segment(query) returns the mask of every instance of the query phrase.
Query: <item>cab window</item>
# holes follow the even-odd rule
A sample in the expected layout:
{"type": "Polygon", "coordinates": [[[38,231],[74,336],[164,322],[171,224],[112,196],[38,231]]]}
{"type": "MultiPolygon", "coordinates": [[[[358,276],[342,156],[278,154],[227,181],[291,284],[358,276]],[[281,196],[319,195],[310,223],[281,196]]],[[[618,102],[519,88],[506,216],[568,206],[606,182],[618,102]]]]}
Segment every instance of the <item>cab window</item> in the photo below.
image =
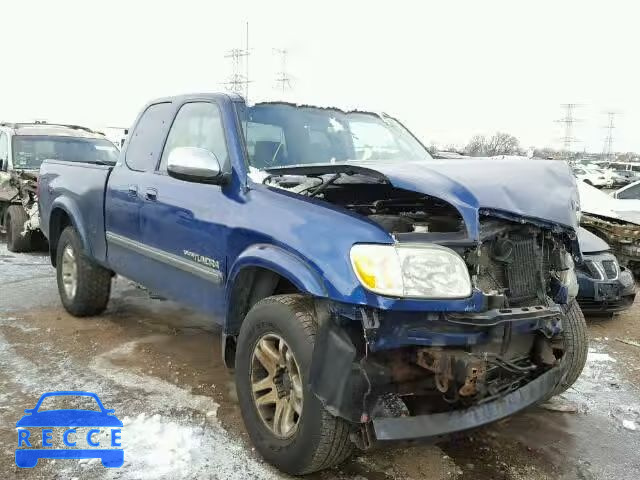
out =
{"type": "Polygon", "coordinates": [[[208,102],[191,102],[184,105],[180,108],[170,129],[159,166],[160,171],[166,171],[168,158],[172,150],[179,147],[198,147],[215,154],[221,166],[227,163],[228,154],[220,110],[216,104],[208,102]]]}
{"type": "Polygon", "coordinates": [[[173,108],[170,102],[161,103],[150,105],[141,116],[131,135],[126,152],[125,162],[130,169],[138,171],[153,171],[157,165],[160,152],[158,137],[163,138],[169,123],[171,113],[173,108]]]}

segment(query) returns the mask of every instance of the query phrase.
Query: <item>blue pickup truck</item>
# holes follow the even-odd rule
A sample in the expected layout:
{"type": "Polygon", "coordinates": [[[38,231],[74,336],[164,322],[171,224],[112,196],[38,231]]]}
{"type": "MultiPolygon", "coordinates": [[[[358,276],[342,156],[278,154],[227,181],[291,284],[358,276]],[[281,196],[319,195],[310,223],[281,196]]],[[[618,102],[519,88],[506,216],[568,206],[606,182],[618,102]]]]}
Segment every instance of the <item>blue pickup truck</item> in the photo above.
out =
{"type": "Polygon", "coordinates": [[[401,122],[384,114],[272,102],[248,105],[239,97],[223,94],[197,94],[154,100],[139,115],[115,165],[50,160],[42,163],[39,190],[42,229],[48,239],[62,304],[74,316],[98,315],[108,306],[112,276],[118,273],[157,293],[209,314],[222,328],[224,363],[234,371],[240,408],[248,432],[260,455],[288,474],[306,474],[340,463],[357,447],[365,450],[378,442],[432,438],[477,427],[507,416],[565,390],[578,378],[586,359],[587,345],[585,321],[575,300],[577,285],[574,264],[582,259],[577,240],[579,201],[573,177],[564,162],[515,160],[435,160],[401,122]]]}

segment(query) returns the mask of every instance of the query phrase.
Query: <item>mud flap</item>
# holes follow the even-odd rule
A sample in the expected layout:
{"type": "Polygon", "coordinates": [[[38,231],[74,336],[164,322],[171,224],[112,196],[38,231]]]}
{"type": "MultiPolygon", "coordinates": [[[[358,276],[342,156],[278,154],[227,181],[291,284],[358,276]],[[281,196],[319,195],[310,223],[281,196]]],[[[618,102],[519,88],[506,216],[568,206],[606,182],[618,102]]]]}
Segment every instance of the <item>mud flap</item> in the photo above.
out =
{"type": "Polygon", "coordinates": [[[310,369],[309,383],[311,390],[321,401],[325,407],[332,415],[344,418],[352,422],[360,422],[364,411],[366,395],[369,390],[369,382],[363,369],[356,360],[356,349],[347,332],[333,321],[329,320],[322,324],[317,333],[310,369]]]}

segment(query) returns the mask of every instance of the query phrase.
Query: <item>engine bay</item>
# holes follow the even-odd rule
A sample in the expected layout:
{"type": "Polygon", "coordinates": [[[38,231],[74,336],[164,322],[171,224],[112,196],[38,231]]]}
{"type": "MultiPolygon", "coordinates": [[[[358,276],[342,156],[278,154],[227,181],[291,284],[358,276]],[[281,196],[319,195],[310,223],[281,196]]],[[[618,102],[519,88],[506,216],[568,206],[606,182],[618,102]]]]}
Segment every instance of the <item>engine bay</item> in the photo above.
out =
{"type": "Polygon", "coordinates": [[[566,286],[567,271],[574,266],[570,252],[571,239],[567,233],[554,231],[530,223],[513,221],[486,215],[480,217],[480,241],[474,242],[468,241],[464,220],[456,208],[439,198],[394,187],[388,183],[362,175],[338,174],[313,175],[294,175],[272,176],[265,178],[265,184],[303,195],[317,198],[367,218],[389,233],[399,242],[416,242],[441,244],[454,250],[466,261],[474,287],[492,298],[494,307],[524,307],[566,302],[573,286],[566,286]]]}

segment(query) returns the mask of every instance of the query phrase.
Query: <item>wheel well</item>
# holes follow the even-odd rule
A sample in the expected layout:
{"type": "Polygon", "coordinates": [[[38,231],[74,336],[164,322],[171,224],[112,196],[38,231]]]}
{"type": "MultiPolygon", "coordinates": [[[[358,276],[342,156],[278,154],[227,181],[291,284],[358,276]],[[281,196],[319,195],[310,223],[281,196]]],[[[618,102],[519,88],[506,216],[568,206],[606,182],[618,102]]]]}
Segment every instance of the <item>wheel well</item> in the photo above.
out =
{"type": "Polygon", "coordinates": [[[7,210],[10,203],[8,203],[4,201],[0,202],[0,226],[4,228],[5,224],[5,220],[6,210],[7,210]]]}
{"type": "Polygon", "coordinates": [[[4,228],[6,227],[6,221],[5,221],[7,216],[9,207],[13,205],[17,205],[22,207],[22,204],[18,202],[14,201],[0,201],[0,226],[4,228]]]}
{"type": "Polygon", "coordinates": [[[67,212],[60,208],[56,208],[52,212],[49,225],[49,241],[50,259],[53,266],[56,266],[56,251],[59,238],[63,230],[68,226],[73,225],[67,212]]]}
{"type": "Polygon", "coordinates": [[[229,296],[229,306],[225,330],[222,336],[222,352],[225,365],[229,368],[233,368],[235,359],[236,341],[242,322],[249,311],[258,301],[273,295],[293,293],[300,293],[299,289],[289,280],[274,271],[258,267],[246,267],[240,271],[236,277],[229,296]]]}

